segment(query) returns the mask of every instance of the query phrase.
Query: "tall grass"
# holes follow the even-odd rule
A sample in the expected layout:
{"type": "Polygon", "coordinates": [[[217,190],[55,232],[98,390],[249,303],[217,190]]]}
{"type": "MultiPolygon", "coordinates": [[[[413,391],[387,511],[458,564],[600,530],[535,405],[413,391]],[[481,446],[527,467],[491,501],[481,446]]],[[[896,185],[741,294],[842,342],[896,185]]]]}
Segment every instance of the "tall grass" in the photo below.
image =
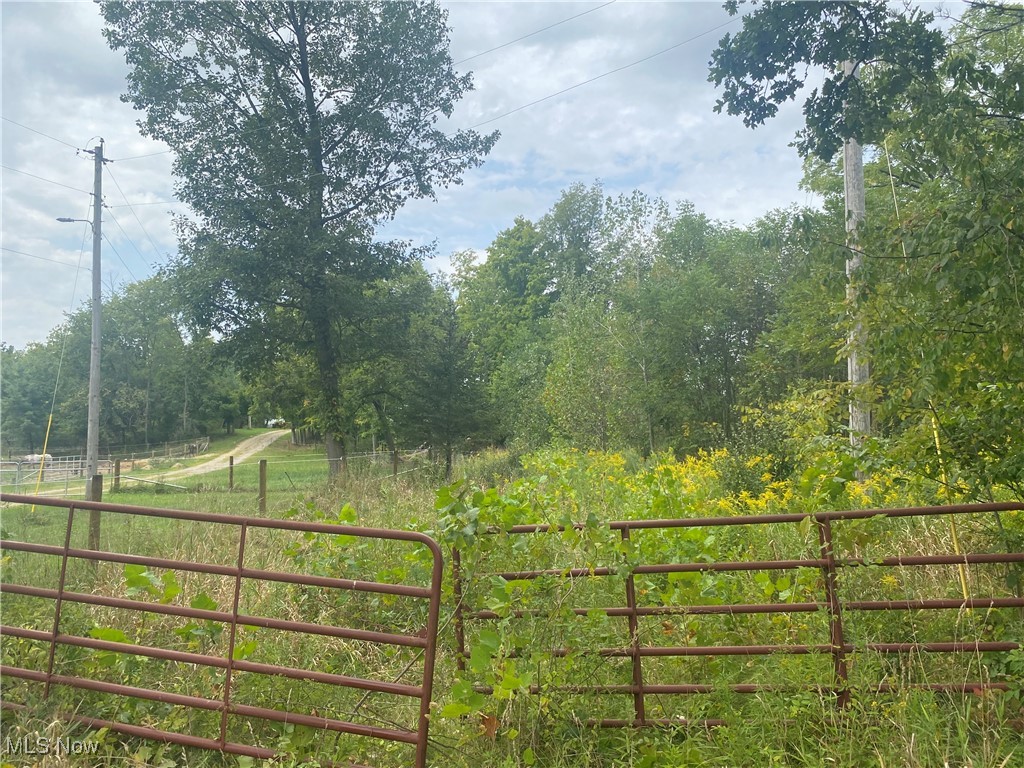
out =
{"type": "MultiPolygon", "coordinates": [[[[445,713],[467,676],[457,671],[452,630],[452,584],[447,583],[431,730],[433,766],[576,766],[662,768],[673,766],[834,766],[1007,768],[1024,764],[1024,722],[1020,694],[1024,655],[1019,652],[999,669],[980,655],[955,668],[920,657],[897,665],[866,657],[854,663],[853,679],[896,682],[895,693],[858,695],[847,709],[840,710],[831,696],[809,690],[736,695],[725,689],[678,703],[652,697],[651,707],[674,715],[724,717],[726,728],[592,730],[582,724],[591,715],[630,716],[630,697],[574,700],[552,687],[539,697],[515,690],[459,715],[445,713]],[[999,673],[1016,684],[1014,692],[967,696],[901,687],[900,682],[933,682],[952,672],[972,678],[999,673]]],[[[820,502],[783,480],[759,475],[755,490],[736,490],[721,474],[728,463],[711,455],[680,464],[658,456],[646,465],[605,455],[551,454],[529,458],[523,467],[498,451],[468,459],[456,467],[464,482],[450,491],[469,501],[472,487],[499,486],[495,498],[525,520],[683,516],[805,510],[820,502]]],[[[177,481],[188,490],[131,488],[105,498],[113,502],[244,515],[256,515],[258,459],[269,461],[268,516],[336,520],[377,527],[414,528],[444,537],[446,521],[435,507],[441,472],[427,461],[408,462],[394,478],[388,462],[350,461],[348,474],[330,482],[321,452],[283,442],[235,467],[234,488],[229,489],[227,470],[177,481]]],[[[198,733],[209,731],[209,716],[143,704],[130,708],[116,699],[55,688],[54,701],[40,702],[37,687],[4,679],[4,699],[33,705],[31,712],[3,712],[0,738],[69,733],[100,742],[93,757],[67,756],[62,764],[73,766],[252,766],[249,760],[58,725],[50,715],[58,706],[198,733]]],[[[416,562],[398,549],[279,534],[253,538],[251,556],[258,567],[381,579],[423,577],[416,562]]],[[[388,654],[366,645],[248,630],[239,639],[254,643],[252,658],[271,663],[308,664],[350,675],[409,681],[410,655],[388,654]]],[[[230,565],[237,550],[237,532],[164,520],[131,520],[105,514],[104,549],[230,565]]],[[[413,610],[363,596],[337,602],[314,589],[260,585],[244,596],[252,613],[373,628],[389,622],[411,629],[422,618],[413,610]]],[[[1019,611],[868,615],[849,627],[858,642],[899,638],[910,640],[1024,636],[1019,611]]],[[[309,764],[329,755],[385,767],[409,764],[408,749],[273,727],[249,731],[239,722],[232,736],[279,746],[291,754],[271,763],[277,766],[309,764]]],[[[217,680],[199,668],[77,649],[58,658],[61,668],[201,695],[215,695],[217,680]]],[[[225,636],[200,625],[183,634],[181,621],[140,620],[130,612],[67,605],[62,631],[81,634],[108,627],[147,644],[151,637],[206,653],[226,653],[225,636]]],[[[380,725],[409,715],[384,701],[290,681],[256,684],[240,679],[239,695],[261,702],[287,701],[380,725]]],[[[913,520],[882,528],[874,521],[839,532],[841,546],[874,556],[952,551],[946,522],[913,520]]],[[[764,662],[727,665],[669,660],[651,670],[665,682],[810,682],[808,669],[789,658],[767,658],[764,662]]],[[[843,588],[867,599],[958,596],[957,569],[945,567],[884,574],[868,567],[851,573],[843,588]]],[[[823,617],[807,613],[806,626],[721,621],[702,624],[700,644],[764,638],[821,635],[823,617]]],[[[750,558],[798,556],[806,545],[793,525],[774,536],[700,543],[720,559],[740,553],[750,558]]],[[[66,516],[12,507],[3,513],[4,537],[61,544],[66,516]]],[[[585,564],[594,553],[565,538],[556,547],[523,553],[508,540],[486,555],[489,570],[503,570],[572,557],[585,564]]],[[[833,501],[837,506],[908,505],[927,500],[927,490],[880,478],[833,501]]],[[[108,563],[95,570],[80,562],[67,575],[75,589],[125,595],[132,583],[124,567],[108,563]]],[[[5,580],[53,584],[55,559],[14,552],[3,559],[5,580]]],[[[201,594],[222,607],[232,599],[229,579],[174,573],[181,605],[201,594]]],[[[52,628],[52,602],[4,596],[4,623],[52,628]]],[[[623,671],[607,661],[578,659],[570,672],[558,672],[547,658],[534,661],[579,682],[615,681],[623,671]]],[[[3,638],[4,663],[45,665],[45,643],[3,638]]],[[[980,520],[960,531],[965,549],[998,549],[989,521],[980,520]]],[[[676,643],[689,629],[657,621],[644,630],[649,643],[676,643]]],[[[971,586],[983,592],[1006,588],[1001,571],[970,570],[971,586]]],[[[595,617],[560,632],[595,641],[606,629],[595,617]]],[[[685,555],[693,544],[668,535],[648,546],[685,555]]],[[[764,586],[749,580],[700,587],[754,592],[764,586]]],[[[551,638],[554,624],[540,624],[519,634],[551,638]]],[[[58,764],[5,753],[4,764],[58,764]]],[[[670,588],[668,580],[651,579],[643,587],[653,594],[670,588]]],[[[85,542],[85,525],[75,525],[73,542],[85,542]]],[[[1001,523],[1024,528],[1019,516],[1001,523]]],[[[160,585],[165,572],[150,573],[160,585]]]]}

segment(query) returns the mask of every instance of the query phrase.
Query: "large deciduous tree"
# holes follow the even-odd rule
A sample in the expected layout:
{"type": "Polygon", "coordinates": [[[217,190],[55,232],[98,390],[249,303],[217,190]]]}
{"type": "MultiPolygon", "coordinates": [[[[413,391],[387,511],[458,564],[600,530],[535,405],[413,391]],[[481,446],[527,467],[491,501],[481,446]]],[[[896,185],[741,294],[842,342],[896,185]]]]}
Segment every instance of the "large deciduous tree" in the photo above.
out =
{"type": "Polygon", "coordinates": [[[372,243],[372,226],[392,216],[406,199],[432,196],[437,187],[459,182],[465,170],[479,164],[498,136],[465,131],[446,134],[437,123],[472,86],[470,76],[456,74],[449,54],[445,13],[433,3],[369,1],[352,2],[101,2],[109,45],[124,52],[130,69],[125,100],[146,113],[139,126],[144,134],[166,142],[176,154],[177,194],[197,215],[180,226],[181,254],[175,268],[196,328],[216,330],[227,339],[267,347],[265,358],[272,358],[274,339],[304,344],[316,362],[322,426],[332,469],[337,471],[349,422],[339,375],[347,361],[342,340],[366,318],[356,304],[363,284],[389,276],[411,259],[403,248],[372,243]]]}

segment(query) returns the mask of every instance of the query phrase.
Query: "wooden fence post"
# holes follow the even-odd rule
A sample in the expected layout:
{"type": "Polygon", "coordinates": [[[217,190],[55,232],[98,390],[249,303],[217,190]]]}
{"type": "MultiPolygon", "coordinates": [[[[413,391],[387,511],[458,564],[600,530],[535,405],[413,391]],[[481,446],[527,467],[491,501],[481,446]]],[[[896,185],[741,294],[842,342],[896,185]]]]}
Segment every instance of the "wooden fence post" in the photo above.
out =
{"type": "Polygon", "coordinates": [[[234,484],[234,457],[230,455],[228,460],[229,476],[229,490],[233,490],[234,484]]]}
{"type": "Polygon", "coordinates": [[[117,492],[120,488],[121,462],[120,459],[115,459],[114,464],[112,491],[117,492]]]}
{"type": "Polygon", "coordinates": [[[267,460],[262,458],[259,462],[259,512],[264,515],[267,510],[267,460]]]}

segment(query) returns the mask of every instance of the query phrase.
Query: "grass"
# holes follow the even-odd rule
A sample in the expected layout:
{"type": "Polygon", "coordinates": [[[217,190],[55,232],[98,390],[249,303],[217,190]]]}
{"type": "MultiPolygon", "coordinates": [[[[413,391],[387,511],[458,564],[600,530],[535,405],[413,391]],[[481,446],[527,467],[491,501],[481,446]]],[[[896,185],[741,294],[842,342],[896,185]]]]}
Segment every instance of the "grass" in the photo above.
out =
{"type": "MultiPolygon", "coordinates": [[[[1024,764],[1020,694],[958,695],[901,687],[887,694],[862,693],[843,711],[831,697],[812,690],[738,695],[720,686],[728,682],[828,682],[830,658],[778,657],[722,663],[704,660],[654,659],[644,676],[660,682],[711,681],[720,685],[712,695],[650,698],[651,713],[724,718],[729,727],[595,731],[580,724],[591,715],[630,717],[631,696],[574,696],[553,687],[556,682],[628,682],[630,661],[575,657],[569,666],[540,653],[518,670],[543,669],[552,685],[539,697],[510,684],[503,695],[483,697],[461,716],[444,708],[467,698],[456,683],[471,677],[456,670],[451,618],[451,583],[447,582],[431,737],[431,766],[639,766],[876,766],[1004,768],[1024,764]]],[[[266,457],[269,467],[269,515],[431,531],[439,538],[450,521],[434,509],[437,468],[412,461],[393,479],[387,464],[351,463],[349,476],[329,484],[321,453],[280,441],[235,469],[235,488],[229,491],[226,471],[190,478],[188,492],[133,489],[106,496],[108,501],[245,515],[256,514],[255,462],[266,457]]],[[[472,506],[481,513],[550,519],[600,510],[600,519],[659,513],[652,499],[669,492],[671,501],[701,495],[705,504],[740,503],[722,492],[713,474],[701,463],[677,482],[703,477],[686,497],[662,475],[653,486],[633,467],[616,470],[595,457],[528,469],[526,478],[507,480],[512,462],[503,454],[489,454],[464,462],[459,470],[484,487],[501,481],[502,491],[472,506]]],[[[39,703],[37,687],[6,678],[3,698],[33,704],[36,714],[4,712],[2,739],[62,733],[95,740],[98,754],[62,762],[70,766],[248,766],[243,759],[59,725],[44,715],[60,705],[203,735],[217,732],[216,716],[145,702],[128,706],[120,699],[56,687],[53,701],[39,703]]],[[[326,536],[252,534],[245,559],[252,566],[418,584],[426,579],[422,552],[326,536]]],[[[241,592],[245,612],[364,628],[414,632],[423,620],[420,608],[370,594],[339,597],[321,589],[260,582],[241,592]]],[[[250,660],[415,683],[416,654],[400,650],[389,654],[363,643],[265,630],[244,630],[237,639],[250,660]]],[[[231,565],[237,555],[237,528],[103,515],[105,549],[231,565]]],[[[223,609],[233,598],[233,579],[157,569],[143,574],[114,563],[92,568],[80,562],[68,571],[69,589],[158,601],[177,589],[170,602],[184,606],[202,596],[223,609]]],[[[859,641],[1022,636],[1020,612],[1003,610],[970,613],[862,614],[848,618],[848,631],[859,641]]],[[[693,624],[650,619],[641,626],[646,643],[820,642],[826,628],[821,612],[740,621],[723,616],[693,624]]],[[[85,636],[96,629],[121,631],[130,641],[161,642],[198,653],[227,654],[226,633],[199,622],[65,603],[62,631],[85,636]]],[[[70,673],[144,684],[187,695],[216,697],[220,678],[201,667],[74,648],[61,651],[56,663],[70,673]]],[[[253,702],[288,702],[326,714],[356,712],[365,724],[379,725],[415,716],[406,704],[314,684],[239,675],[236,695],[253,702]]],[[[547,643],[608,644],[612,625],[596,617],[564,620],[557,613],[517,627],[510,618],[471,627],[471,646],[489,628],[500,638],[501,649],[478,665],[480,679],[496,682],[509,671],[507,648],[540,647],[547,643]]],[[[674,533],[637,537],[644,558],[797,557],[809,546],[795,525],[759,537],[727,531],[711,542],[674,533]]],[[[250,727],[233,719],[232,737],[282,748],[293,755],[272,763],[281,767],[330,753],[373,765],[409,765],[408,748],[355,738],[337,740],[298,728],[250,727]]],[[[524,548],[511,537],[497,537],[476,562],[482,588],[469,598],[494,605],[486,570],[596,563],[606,555],[598,525],[590,538],[546,537],[524,548]]],[[[1018,652],[1016,664],[978,655],[952,667],[936,656],[898,660],[868,655],[854,660],[853,679],[928,682],[1005,673],[1020,684],[1024,655],[1018,652]]],[[[840,546],[872,555],[951,551],[947,521],[900,521],[887,527],[876,520],[836,531],[840,546]]],[[[922,569],[857,569],[844,576],[843,592],[864,599],[958,596],[955,567],[922,569]]],[[[664,592],[676,600],[759,601],[766,585],[751,578],[676,580],[653,575],[637,583],[654,606],[664,592]]],[[[507,595],[517,608],[557,605],[568,589],[576,605],[621,598],[594,580],[582,579],[507,595]]],[[[3,511],[5,537],[51,543],[63,541],[66,515],[12,508],[3,511]]],[[[53,557],[10,552],[4,559],[4,581],[53,585],[57,576],[53,557]]],[[[52,602],[5,594],[3,623],[52,629],[52,602]]],[[[4,662],[45,669],[47,643],[4,637],[4,662]]],[[[985,518],[961,529],[965,550],[997,549],[985,518]]],[[[982,593],[1006,592],[998,568],[971,568],[972,586],[982,593]]],[[[84,519],[71,532],[76,544],[86,541],[84,519]]],[[[8,753],[2,759],[16,765],[32,765],[8,753]]]]}

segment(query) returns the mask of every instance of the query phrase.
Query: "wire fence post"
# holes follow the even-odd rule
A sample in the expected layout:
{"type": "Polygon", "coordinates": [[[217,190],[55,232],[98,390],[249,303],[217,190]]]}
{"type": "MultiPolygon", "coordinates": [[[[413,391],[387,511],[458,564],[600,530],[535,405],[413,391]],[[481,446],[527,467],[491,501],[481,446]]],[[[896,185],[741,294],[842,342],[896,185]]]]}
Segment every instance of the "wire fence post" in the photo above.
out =
{"type": "MultiPolygon", "coordinates": [[[[634,577],[631,569],[626,578],[625,584],[630,640],[630,654],[632,658],[632,679],[635,721],[637,726],[642,726],[646,724],[646,715],[640,646],[639,625],[634,577]]],[[[624,526],[621,530],[621,536],[624,546],[624,550],[628,551],[630,540],[630,529],[624,526]]]]}
{"type": "Polygon", "coordinates": [[[838,704],[842,709],[848,706],[850,698],[846,657],[845,639],[843,628],[841,603],[838,594],[838,583],[832,535],[831,521],[827,515],[817,516],[821,558],[824,563],[822,567],[829,623],[830,644],[834,662],[835,683],[838,688],[838,704]]]}
{"type": "Polygon", "coordinates": [[[234,459],[233,455],[228,457],[229,481],[229,491],[234,489],[234,459]]]}

